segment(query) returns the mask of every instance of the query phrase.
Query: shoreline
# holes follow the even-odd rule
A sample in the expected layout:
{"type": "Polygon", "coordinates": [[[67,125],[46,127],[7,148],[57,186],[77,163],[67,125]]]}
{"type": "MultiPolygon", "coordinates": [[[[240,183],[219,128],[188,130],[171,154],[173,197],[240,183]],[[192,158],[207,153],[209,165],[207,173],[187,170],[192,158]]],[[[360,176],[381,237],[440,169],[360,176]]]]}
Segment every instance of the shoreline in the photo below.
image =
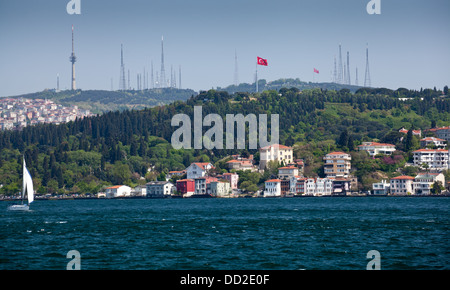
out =
{"type": "MultiPolygon", "coordinates": [[[[222,197],[208,196],[210,195],[200,196],[196,196],[186,197],[180,196],[158,197],[148,197],[142,196],[122,197],[108,198],[100,197],[102,198],[94,197],[62,197],[42,198],[36,197],[35,200],[44,201],[71,200],[117,200],[140,199],[228,199],[251,198],[259,198],[257,199],[265,198],[269,199],[300,198],[347,198],[372,197],[376,198],[383,197],[398,197],[425,198],[446,197],[450,197],[450,192],[445,194],[433,195],[369,195],[365,194],[353,195],[330,195],[316,196],[306,195],[286,196],[274,196],[268,197],[260,196],[256,197],[252,196],[222,197]]],[[[3,201],[20,201],[20,198],[0,198],[0,202],[3,201]]]]}

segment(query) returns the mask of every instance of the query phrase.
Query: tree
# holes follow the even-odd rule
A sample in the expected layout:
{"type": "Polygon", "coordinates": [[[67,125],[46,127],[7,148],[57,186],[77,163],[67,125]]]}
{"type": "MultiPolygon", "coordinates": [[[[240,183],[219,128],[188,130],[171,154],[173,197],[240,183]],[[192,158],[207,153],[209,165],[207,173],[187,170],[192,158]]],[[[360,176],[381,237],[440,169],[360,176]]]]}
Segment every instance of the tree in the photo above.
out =
{"type": "Polygon", "coordinates": [[[443,91],[446,96],[447,94],[448,96],[449,92],[447,84],[446,87],[445,85],[443,91]]]}
{"type": "Polygon", "coordinates": [[[410,151],[413,147],[413,138],[412,129],[410,129],[407,134],[405,141],[405,150],[406,152],[410,151]]]}
{"type": "Polygon", "coordinates": [[[433,184],[431,189],[431,193],[434,194],[440,194],[444,188],[441,182],[441,181],[436,180],[433,184]]]}
{"type": "Polygon", "coordinates": [[[338,140],[337,144],[341,146],[342,147],[346,147],[348,144],[349,138],[347,130],[343,130],[345,131],[342,131],[338,140]]]}

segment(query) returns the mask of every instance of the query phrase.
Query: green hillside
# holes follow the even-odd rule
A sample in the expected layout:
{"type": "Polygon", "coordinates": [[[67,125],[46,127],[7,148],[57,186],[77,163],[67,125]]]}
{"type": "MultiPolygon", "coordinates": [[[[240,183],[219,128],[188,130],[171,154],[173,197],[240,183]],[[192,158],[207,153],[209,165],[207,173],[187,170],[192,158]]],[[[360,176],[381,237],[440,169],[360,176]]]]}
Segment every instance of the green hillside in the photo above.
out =
{"type": "MultiPolygon", "coordinates": [[[[279,114],[280,126],[280,143],[294,147],[294,157],[304,159],[306,165],[305,172],[308,176],[323,176],[323,155],[336,150],[349,152],[352,156],[352,174],[358,177],[362,189],[369,189],[371,182],[415,170],[410,167],[405,167],[405,163],[412,160],[411,152],[418,148],[419,138],[405,138],[397,131],[403,127],[409,129],[421,129],[424,134],[433,126],[450,126],[450,97],[436,90],[413,91],[402,89],[394,91],[386,89],[360,89],[353,93],[346,89],[338,91],[315,89],[301,91],[296,88],[282,88],[258,93],[230,93],[212,90],[201,92],[185,101],[176,101],[170,104],[141,110],[128,110],[108,112],[101,115],[59,125],[41,125],[25,128],[21,131],[0,131],[0,184],[0,194],[10,194],[18,192],[21,186],[22,154],[24,154],[38,193],[76,193],[97,192],[107,185],[116,184],[127,184],[133,186],[157,179],[163,179],[167,171],[184,169],[193,161],[209,161],[215,164],[218,171],[224,171],[226,156],[246,151],[255,155],[255,160],[259,158],[258,150],[204,150],[184,149],[176,150],[170,145],[171,136],[177,128],[171,126],[172,117],[179,113],[187,114],[193,120],[194,106],[202,106],[203,117],[214,112],[225,118],[225,114],[279,114]],[[372,159],[366,153],[354,150],[364,141],[381,141],[395,144],[398,150],[391,156],[382,156],[372,159]]],[[[253,189],[275,172],[269,170],[264,175],[241,173],[240,183],[253,189]]],[[[210,128],[204,126],[203,133],[210,128]]]]}

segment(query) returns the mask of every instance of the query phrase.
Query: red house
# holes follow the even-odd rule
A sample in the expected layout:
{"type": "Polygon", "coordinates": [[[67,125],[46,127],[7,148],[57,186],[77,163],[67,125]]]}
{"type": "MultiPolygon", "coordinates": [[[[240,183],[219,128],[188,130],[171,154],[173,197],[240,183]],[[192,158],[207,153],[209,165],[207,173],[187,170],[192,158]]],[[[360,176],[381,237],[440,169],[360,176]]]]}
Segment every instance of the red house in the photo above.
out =
{"type": "Polygon", "coordinates": [[[183,195],[190,195],[194,194],[195,190],[195,181],[192,179],[183,179],[181,180],[177,180],[176,185],[176,187],[177,191],[183,195]]]}

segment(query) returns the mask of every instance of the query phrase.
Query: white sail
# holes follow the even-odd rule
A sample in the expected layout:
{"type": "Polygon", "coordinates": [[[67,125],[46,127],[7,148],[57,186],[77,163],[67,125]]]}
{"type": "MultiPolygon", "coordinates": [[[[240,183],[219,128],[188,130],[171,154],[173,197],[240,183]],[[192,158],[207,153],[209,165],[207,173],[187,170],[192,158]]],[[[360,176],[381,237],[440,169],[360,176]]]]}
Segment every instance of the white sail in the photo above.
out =
{"type": "Polygon", "coordinates": [[[29,172],[26,167],[25,160],[24,158],[23,171],[23,195],[25,194],[25,190],[26,190],[28,199],[28,204],[31,204],[34,200],[34,190],[33,185],[32,178],[29,172]]]}

